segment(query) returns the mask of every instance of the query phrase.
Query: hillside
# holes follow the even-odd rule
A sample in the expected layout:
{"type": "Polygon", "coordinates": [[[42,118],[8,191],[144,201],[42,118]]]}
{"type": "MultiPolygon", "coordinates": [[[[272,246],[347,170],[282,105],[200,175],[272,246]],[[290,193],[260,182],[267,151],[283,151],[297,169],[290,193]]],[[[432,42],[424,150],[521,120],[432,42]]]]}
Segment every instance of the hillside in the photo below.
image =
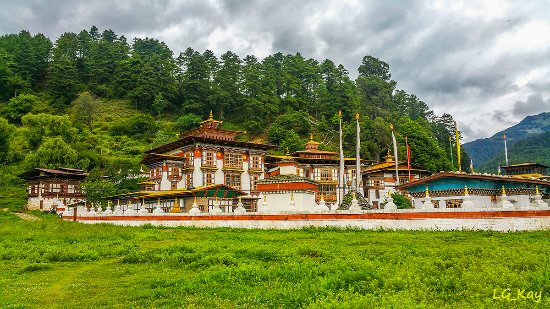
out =
{"type": "MultiPolygon", "coordinates": [[[[545,164],[550,166],[550,131],[538,134],[532,134],[516,142],[508,151],[509,163],[514,164],[530,162],[545,164]]],[[[485,165],[480,168],[480,171],[485,171],[494,173],[498,170],[498,165],[505,165],[505,159],[504,154],[499,154],[489,161],[485,163],[485,165]]]]}
{"type": "Polygon", "coordinates": [[[526,117],[522,121],[515,125],[497,133],[490,137],[481,139],[466,143],[463,146],[480,170],[488,170],[496,171],[498,164],[505,164],[504,155],[504,151],[503,134],[506,133],[509,156],[510,163],[514,163],[515,158],[525,158],[529,161],[534,161],[538,162],[546,159],[544,156],[545,152],[536,152],[534,149],[539,146],[536,144],[523,143],[522,145],[527,149],[521,149],[517,147],[513,147],[516,143],[529,137],[539,134],[550,131],[550,113],[546,112],[540,114],[526,117]],[[516,153],[531,153],[531,155],[525,156],[516,156],[516,153]]]}

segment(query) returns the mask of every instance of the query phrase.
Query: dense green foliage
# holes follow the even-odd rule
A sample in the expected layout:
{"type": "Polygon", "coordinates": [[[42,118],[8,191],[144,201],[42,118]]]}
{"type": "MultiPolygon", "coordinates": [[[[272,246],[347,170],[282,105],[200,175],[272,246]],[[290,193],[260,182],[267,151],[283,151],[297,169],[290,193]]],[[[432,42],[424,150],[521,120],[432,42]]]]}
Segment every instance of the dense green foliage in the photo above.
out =
{"type": "Polygon", "coordinates": [[[0,286],[0,307],[44,307],[83,308],[88,307],[149,308],[177,307],[188,308],[491,308],[549,307],[550,273],[548,231],[512,233],[457,231],[453,232],[371,231],[331,229],[265,230],[118,227],[107,225],[88,225],[61,221],[49,215],[40,215],[41,221],[24,221],[11,214],[0,212],[0,286]],[[542,292],[541,304],[526,300],[510,301],[493,299],[494,288],[498,294],[506,288],[542,292]]]}
{"type": "Polygon", "coordinates": [[[522,121],[515,125],[493,135],[492,137],[476,140],[465,144],[464,147],[473,159],[474,163],[479,171],[496,173],[498,165],[505,166],[503,133],[506,133],[509,158],[510,164],[532,162],[546,164],[550,164],[549,154],[548,140],[544,139],[545,133],[550,132],[550,112],[526,117],[522,121]],[[519,145],[514,145],[519,142],[519,145]]]}
{"type": "MultiPolygon", "coordinates": [[[[345,153],[349,157],[355,153],[355,113],[361,114],[361,158],[379,160],[391,146],[389,123],[395,124],[400,157],[405,158],[404,136],[408,136],[411,146],[413,163],[435,171],[451,169],[449,139],[454,136],[454,121],[448,113],[438,117],[417,97],[397,88],[397,82],[392,80],[388,64],[372,56],[363,57],[356,81],[351,79],[346,68],[327,59],[322,61],[304,58],[301,54],[287,55],[276,53],[261,60],[252,55],[241,58],[230,50],[218,57],[211,51],[200,52],[189,48],[177,55],[164,43],[152,38],[135,38],[131,43],[111,30],[100,31],[94,27],[77,33],[67,32],[52,42],[41,34],[33,35],[26,31],[0,36],[0,115],[18,127],[11,135],[9,146],[13,154],[4,159],[6,164],[21,167],[67,165],[88,170],[98,168],[107,176],[106,172],[116,159],[126,159],[136,165],[141,152],[151,147],[174,140],[179,132],[193,128],[213,110],[215,118],[224,120],[225,128],[247,131],[242,139],[279,145],[278,153],[303,149],[308,136],[313,133],[326,149],[335,150],[338,143],[338,111],[342,109],[345,153]]],[[[0,143],[0,155],[5,148],[4,138],[0,143]]],[[[464,162],[466,167],[469,161],[464,153],[464,162]]],[[[0,187],[0,193],[11,188],[0,187]]],[[[123,167],[135,170],[135,165],[123,167]]]]}

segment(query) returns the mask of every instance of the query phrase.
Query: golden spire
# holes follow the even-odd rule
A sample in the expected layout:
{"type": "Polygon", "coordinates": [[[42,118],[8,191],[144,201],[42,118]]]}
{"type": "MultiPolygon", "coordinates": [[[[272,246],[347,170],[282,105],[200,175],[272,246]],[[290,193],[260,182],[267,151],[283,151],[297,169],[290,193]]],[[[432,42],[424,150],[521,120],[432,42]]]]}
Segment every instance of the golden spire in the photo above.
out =
{"type": "Polygon", "coordinates": [[[357,121],[359,118],[359,113],[356,113],[356,117],[355,117],[357,121]]]}
{"type": "Polygon", "coordinates": [[[468,187],[466,185],[464,188],[464,195],[467,196],[469,195],[468,187]]]}
{"type": "Polygon", "coordinates": [[[241,200],[241,196],[238,197],[238,202],[241,203],[242,201],[241,200]]]}
{"type": "Polygon", "coordinates": [[[313,133],[310,133],[310,141],[313,141],[313,133]]]}
{"type": "Polygon", "coordinates": [[[538,184],[535,189],[536,189],[536,190],[535,194],[538,195],[540,195],[539,189],[538,186],[538,184]]]}
{"type": "Polygon", "coordinates": [[[502,187],[502,195],[505,196],[506,196],[506,193],[504,185],[502,187]]]}
{"type": "Polygon", "coordinates": [[[194,204],[197,204],[197,198],[195,195],[194,200],[194,204]]]}
{"type": "Polygon", "coordinates": [[[213,113],[211,109],[209,116],[208,120],[209,118],[209,120],[213,120],[213,113]]]}
{"type": "Polygon", "coordinates": [[[390,128],[393,132],[394,128],[393,124],[391,124],[390,122],[390,128]]]}
{"type": "Polygon", "coordinates": [[[429,192],[428,186],[426,186],[425,195],[426,198],[429,198],[430,197],[429,192]]]}

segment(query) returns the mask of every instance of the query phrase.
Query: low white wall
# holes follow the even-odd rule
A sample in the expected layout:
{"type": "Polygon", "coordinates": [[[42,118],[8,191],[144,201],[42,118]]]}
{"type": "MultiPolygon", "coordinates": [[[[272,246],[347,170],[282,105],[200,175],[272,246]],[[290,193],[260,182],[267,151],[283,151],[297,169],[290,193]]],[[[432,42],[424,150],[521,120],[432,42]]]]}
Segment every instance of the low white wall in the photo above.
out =
{"type": "MultiPolygon", "coordinates": [[[[269,212],[291,212],[296,211],[311,212],[315,211],[316,206],[315,201],[315,194],[312,192],[305,192],[283,193],[267,192],[263,192],[263,194],[266,198],[268,204],[267,208],[269,212]],[[292,208],[290,204],[291,199],[293,195],[295,204],[292,208]]],[[[257,203],[261,204],[263,200],[261,200],[257,203]]]]}
{"type": "Polygon", "coordinates": [[[307,227],[333,227],[346,228],[351,227],[363,229],[421,230],[488,230],[504,232],[511,231],[522,231],[543,230],[550,229],[550,216],[546,217],[494,218],[465,219],[463,218],[440,218],[410,219],[406,220],[400,219],[358,219],[302,220],[178,220],[168,221],[164,220],[160,221],[150,220],[145,221],[123,220],[118,221],[104,220],[96,220],[92,221],[82,220],[79,222],[92,224],[99,223],[108,223],[116,225],[133,226],[140,226],[146,224],[171,227],[181,226],[207,228],[216,228],[221,227],[255,229],[297,229],[307,227]]]}

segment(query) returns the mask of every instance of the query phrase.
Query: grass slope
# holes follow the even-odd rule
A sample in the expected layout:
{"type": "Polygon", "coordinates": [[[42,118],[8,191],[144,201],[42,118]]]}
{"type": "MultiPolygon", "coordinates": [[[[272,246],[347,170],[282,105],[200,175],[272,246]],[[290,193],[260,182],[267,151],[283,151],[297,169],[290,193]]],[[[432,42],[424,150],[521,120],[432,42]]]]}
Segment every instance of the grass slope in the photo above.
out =
{"type": "Polygon", "coordinates": [[[471,232],[412,232],[311,229],[286,231],[266,230],[165,228],[144,227],[140,228],[90,225],[61,221],[49,215],[35,214],[41,217],[40,221],[24,221],[10,213],[0,211],[0,307],[65,308],[104,307],[129,308],[151,307],[224,308],[363,308],[392,307],[396,308],[425,307],[432,308],[529,307],[537,304],[528,299],[510,302],[492,299],[494,289],[518,288],[543,292],[541,306],[549,307],[550,275],[548,260],[550,232],[515,233],[471,232]]]}

